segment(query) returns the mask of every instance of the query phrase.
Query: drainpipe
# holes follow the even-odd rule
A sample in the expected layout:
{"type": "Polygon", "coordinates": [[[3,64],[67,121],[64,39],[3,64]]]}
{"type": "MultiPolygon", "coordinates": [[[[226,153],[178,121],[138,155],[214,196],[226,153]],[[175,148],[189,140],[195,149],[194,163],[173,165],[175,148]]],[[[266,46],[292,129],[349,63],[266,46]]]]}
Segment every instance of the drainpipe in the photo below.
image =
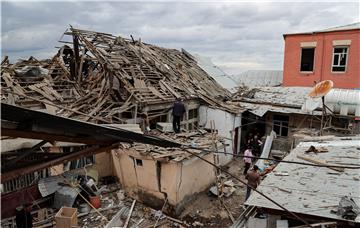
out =
{"type": "Polygon", "coordinates": [[[324,52],[325,48],[324,45],[324,41],[325,37],[323,32],[322,37],[322,51],[321,64],[320,79],[321,82],[323,79],[323,72],[324,64],[325,50],[324,52]]]}

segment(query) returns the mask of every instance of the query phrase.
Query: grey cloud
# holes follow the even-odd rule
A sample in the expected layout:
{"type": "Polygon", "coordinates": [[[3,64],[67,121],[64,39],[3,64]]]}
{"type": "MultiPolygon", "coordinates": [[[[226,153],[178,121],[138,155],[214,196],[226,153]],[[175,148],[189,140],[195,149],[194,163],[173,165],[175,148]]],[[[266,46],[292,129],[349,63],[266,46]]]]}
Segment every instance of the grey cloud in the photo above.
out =
{"type": "Polygon", "coordinates": [[[161,2],[152,3],[142,2],[34,2],[27,3],[18,2],[2,2],[2,33],[1,37],[2,49],[2,55],[7,54],[14,60],[19,57],[34,55],[42,58],[49,57],[56,52],[57,41],[69,24],[80,28],[105,32],[128,37],[131,33],[136,38],[141,37],[144,42],[170,48],[184,48],[191,52],[212,57],[214,62],[225,69],[228,73],[236,74],[249,69],[282,69],[283,61],[283,34],[288,33],[310,31],[351,23],[359,20],[359,3],[278,3],[222,3],[200,2],[195,3],[183,2],[173,2],[169,3],[161,2]]]}

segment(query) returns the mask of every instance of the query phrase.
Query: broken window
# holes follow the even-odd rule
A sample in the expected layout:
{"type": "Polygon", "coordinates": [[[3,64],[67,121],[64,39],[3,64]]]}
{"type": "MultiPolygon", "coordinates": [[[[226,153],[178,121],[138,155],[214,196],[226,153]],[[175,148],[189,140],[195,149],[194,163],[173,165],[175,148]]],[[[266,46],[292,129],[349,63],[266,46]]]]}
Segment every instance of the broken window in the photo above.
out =
{"type": "Polygon", "coordinates": [[[290,116],[280,115],[274,115],[273,118],[273,129],[278,136],[288,136],[289,117],[290,116]]]}
{"type": "Polygon", "coordinates": [[[347,59],[348,53],[348,47],[334,47],[333,52],[333,58],[332,71],[335,72],[345,72],[346,70],[347,59]]]}
{"type": "Polygon", "coordinates": [[[188,119],[196,119],[198,116],[198,109],[197,108],[195,109],[190,109],[189,111],[189,115],[188,119]]]}
{"type": "Polygon", "coordinates": [[[143,161],[140,159],[135,159],[135,162],[137,166],[143,166],[143,161]]]}
{"type": "Polygon", "coordinates": [[[301,62],[300,71],[305,72],[312,72],[314,67],[314,60],[315,48],[302,48],[301,57],[301,62]]]}

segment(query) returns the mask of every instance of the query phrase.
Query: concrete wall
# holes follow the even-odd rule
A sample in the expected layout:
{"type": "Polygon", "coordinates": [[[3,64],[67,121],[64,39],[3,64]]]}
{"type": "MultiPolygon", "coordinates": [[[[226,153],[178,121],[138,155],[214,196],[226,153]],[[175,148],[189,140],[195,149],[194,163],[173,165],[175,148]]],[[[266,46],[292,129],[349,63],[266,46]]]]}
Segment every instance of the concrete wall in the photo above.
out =
{"type": "Polygon", "coordinates": [[[343,31],[323,33],[288,35],[285,38],[284,74],[283,85],[286,86],[314,86],[314,81],[333,80],[335,88],[346,88],[351,89],[360,87],[360,30],[352,30],[350,31],[343,31]],[[347,67],[346,72],[341,73],[339,72],[332,72],[333,50],[333,40],[351,40],[348,51],[347,67]],[[300,42],[316,42],[314,62],[314,71],[310,73],[304,73],[300,72],[301,50],[300,42]]]}
{"type": "MultiPolygon", "coordinates": [[[[113,150],[112,153],[114,172],[118,177],[122,186],[129,195],[157,209],[161,208],[166,198],[168,199],[168,203],[171,207],[172,211],[177,214],[180,213],[186,203],[190,200],[192,195],[205,190],[216,180],[215,171],[213,167],[197,158],[193,158],[182,162],[161,162],[153,160],[149,157],[143,156],[137,152],[132,150],[113,150]],[[142,166],[138,166],[135,159],[142,159],[142,166]]],[[[205,159],[211,162],[215,161],[212,153],[204,156],[205,159]]]]}
{"type": "MultiPolygon", "coordinates": [[[[229,145],[225,149],[227,153],[233,153],[233,146],[234,140],[240,140],[241,136],[241,131],[239,131],[237,139],[234,139],[235,132],[235,128],[241,125],[241,116],[235,116],[237,115],[222,110],[216,109],[211,108],[207,106],[200,106],[199,111],[199,126],[202,126],[206,128],[211,128],[210,121],[215,121],[215,127],[218,131],[219,136],[225,137],[225,143],[229,145]]],[[[232,155],[220,155],[219,160],[221,165],[225,165],[227,163],[232,160],[232,155]]]]}

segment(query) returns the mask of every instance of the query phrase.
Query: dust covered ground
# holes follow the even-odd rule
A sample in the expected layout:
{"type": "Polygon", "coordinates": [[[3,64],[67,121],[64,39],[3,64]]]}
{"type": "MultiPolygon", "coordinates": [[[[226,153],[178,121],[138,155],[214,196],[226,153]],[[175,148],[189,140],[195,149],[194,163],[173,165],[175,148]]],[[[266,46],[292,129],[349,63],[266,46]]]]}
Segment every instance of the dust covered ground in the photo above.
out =
{"type": "MultiPolygon", "coordinates": [[[[215,196],[206,191],[198,194],[194,201],[186,207],[186,208],[178,218],[185,221],[192,226],[202,227],[200,226],[209,227],[227,227],[232,225],[232,222],[227,211],[224,207],[219,199],[215,196]]],[[[231,196],[227,197],[223,196],[221,198],[225,205],[229,210],[235,220],[244,211],[243,203],[245,199],[246,187],[241,183],[235,179],[230,177],[225,174],[228,180],[232,180],[236,189],[231,196]]],[[[243,174],[242,176],[243,168],[243,163],[241,159],[234,159],[224,168],[232,174],[236,176],[245,181],[243,174]]]]}
{"type": "MultiPolygon", "coordinates": [[[[137,201],[128,226],[129,227],[138,227],[142,228],[147,227],[228,227],[232,225],[232,222],[227,211],[221,202],[222,201],[229,210],[235,220],[244,210],[243,205],[246,188],[243,184],[223,173],[224,179],[233,181],[235,191],[228,197],[222,196],[221,200],[216,196],[207,191],[197,194],[192,202],[188,204],[183,212],[176,219],[182,221],[182,224],[167,219],[163,216],[157,217],[157,211],[137,201]]],[[[123,211],[121,218],[122,222],[119,226],[124,225],[123,223],[126,219],[133,200],[127,196],[120,202],[116,193],[119,191],[119,184],[107,185],[105,191],[101,196],[102,208],[110,208],[101,212],[101,215],[93,211],[89,214],[85,214],[78,218],[79,223],[79,227],[104,227],[119,211],[123,211]]],[[[243,174],[243,163],[241,159],[235,159],[223,168],[245,181],[243,174]]]]}

